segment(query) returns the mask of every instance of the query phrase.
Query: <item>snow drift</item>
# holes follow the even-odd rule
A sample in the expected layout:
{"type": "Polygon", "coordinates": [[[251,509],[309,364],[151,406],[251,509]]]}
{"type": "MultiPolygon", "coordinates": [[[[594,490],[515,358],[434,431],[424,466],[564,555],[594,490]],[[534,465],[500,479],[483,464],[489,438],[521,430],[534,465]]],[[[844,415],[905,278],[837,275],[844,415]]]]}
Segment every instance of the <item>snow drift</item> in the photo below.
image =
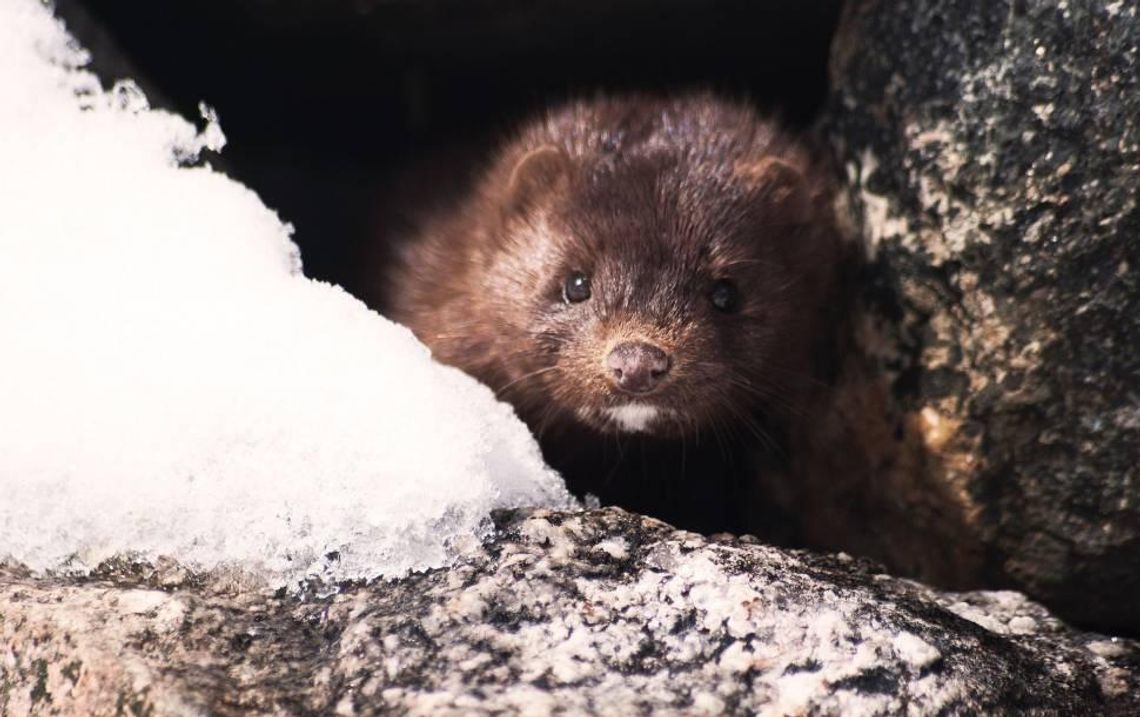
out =
{"type": "Polygon", "coordinates": [[[443,564],[455,543],[485,534],[491,508],[527,504],[566,505],[569,499],[558,477],[545,467],[532,438],[507,405],[496,402],[488,389],[457,371],[435,364],[408,331],[372,313],[340,288],[305,279],[288,227],[248,189],[206,166],[190,166],[204,148],[219,149],[224,138],[208,111],[203,131],[179,117],[148,108],[143,94],[129,81],[106,91],[83,66],[86,56],[44,6],[34,0],[0,2],[0,396],[0,555],[38,568],[86,568],[113,554],[167,555],[204,569],[232,562],[267,573],[277,583],[317,573],[333,578],[363,577],[443,564]]]}

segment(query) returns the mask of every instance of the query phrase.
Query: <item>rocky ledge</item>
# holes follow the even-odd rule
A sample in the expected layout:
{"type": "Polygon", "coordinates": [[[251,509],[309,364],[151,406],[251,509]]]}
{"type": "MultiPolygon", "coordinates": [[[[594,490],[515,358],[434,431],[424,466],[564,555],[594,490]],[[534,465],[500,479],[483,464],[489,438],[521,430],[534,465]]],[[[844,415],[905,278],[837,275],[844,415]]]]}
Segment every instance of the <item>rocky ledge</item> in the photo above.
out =
{"type": "MultiPolygon", "coordinates": [[[[851,0],[837,32],[831,55],[832,98],[824,122],[849,180],[851,205],[869,257],[861,343],[887,381],[901,427],[913,431],[928,454],[915,460],[880,459],[845,500],[886,493],[863,512],[880,518],[872,533],[898,536],[864,550],[898,569],[951,585],[1009,586],[1025,591],[1075,622],[1140,632],[1140,367],[1140,202],[1140,5],[1117,1],[851,0]],[[955,570],[923,570],[952,544],[955,570]],[[890,512],[901,496],[910,496],[905,511],[890,512]]],[[[814,494],[833,495],[834,474],[823,473],[814,494]]],[[[833,545],[855,545],[845,536],[828,541],[833,545]]],[[[875,440],[864,432],[857,446],[875,440]]]]}
{"type": "Polygon", "coordinates": [[[9,565],[0,575],[0,713],[58,715],[315,715],[528,713],[671,714],[1134,714],[1140,710],[1140,645],[1072,630],[1017,593],[942,593],[879,573],[873,564],[849,558],[775,549],[748,539],[709,539],[612,508],[577,513],[521,512],[498,516],[499,530],[488,544],[469,547],[453,567],[370,584],[272,592],[239,574],[196,575],[179,566],[116,562],[87,577],[34,576],[9,565]]]}

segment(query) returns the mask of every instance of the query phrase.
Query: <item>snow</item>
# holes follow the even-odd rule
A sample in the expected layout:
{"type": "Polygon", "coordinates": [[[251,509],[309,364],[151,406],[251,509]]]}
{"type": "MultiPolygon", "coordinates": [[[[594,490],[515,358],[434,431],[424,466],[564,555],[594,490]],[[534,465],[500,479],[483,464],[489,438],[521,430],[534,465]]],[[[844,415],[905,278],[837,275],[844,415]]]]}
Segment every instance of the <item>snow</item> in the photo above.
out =
{"type": "Polygon", "coordinates": [[[331,579],[364,578],[445,564],[460,546],[488,534],[490,509],[521,505],[568,506],[570,500],[558,476],[545,466],[526,427],[482,385],[453,369],[435,364],[407,330],[385,320],[337,287],[305,279],[288,227],[248,189],[195,160],[204,148],[220,149],[225,137],[208,109],[202,131],[180,117],[148,108],[144,94],[130,81],[104,92],[97,78],[81,69],[88,57],[36,0],[0,0],[0,308],[0,556],[39,569],[88,569],[112,555],[167,556],[200,569],[234,565],[260,573],[277,585],[317,573],[331,579]]]}

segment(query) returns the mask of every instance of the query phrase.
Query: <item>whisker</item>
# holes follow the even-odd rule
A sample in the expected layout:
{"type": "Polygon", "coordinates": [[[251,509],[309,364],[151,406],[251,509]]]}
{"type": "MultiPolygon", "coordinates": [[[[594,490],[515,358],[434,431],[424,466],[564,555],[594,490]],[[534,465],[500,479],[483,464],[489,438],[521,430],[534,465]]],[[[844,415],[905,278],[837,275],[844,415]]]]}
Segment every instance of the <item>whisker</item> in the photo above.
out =
{"type": "MultiPolygon", "coordinates": [[[[621,466],[624,459],[624,449],[622,445],[622,436],[619,432],[610,434],[613,438],[617,449],[618,455],[617,460],[613,461],[612,466],[602,481],[607,485],[611,484],[618,471],[621,466]]],[[[603,438],[603,445],[608,441],[603,438]]]]}
{"type": "Polygon", "coordinates": [[[803,418],[807,415],[804,407],[790,399],[786,396],[770,388],[757,387],[752,384],[733,379],[729,379],[730,385],[749,393],[765,401],[775,407],[783,410],[797,418],[803,418]]]}
{"type": "Polygon", "coordinates": [[[737,419],[737,425],[747,428],[752,435],[767,449],[782,459],[787,459],[787,455],[785,450],[770,432],[766,430],[760,422],[753,416],[747,413],[731,407],[730,410],[737,419]]]}
{"type": "Polygon", "coordinates": [[[503,392],[521,381],[556,370],[561,369],[557,364],[527,373],[509,382],[505,385],[499,388],[494,391],[496,397],[500,396],[503,392]]]}
{"type": "Polygon", "coordinates": [[[807,372],[775,366],[770,366],[765,369],[775,373],[781,373],[795,381],[799,381],[824,390],[833,390],[831,385],[813,376],[807,372]]]}
{"type": "Polygon", "coordinates": [[[737,266],[758,265],[777,268],[782,268],[778,263],[760,259],[739,259],[723,262],[718,262],[716,266],[727,268],[737,266]]]}
{"type": "Polygon", "coordinates": [[[545,432],[549,426],[550,420],[554,415],[558,406],[557,401],[551,401],[544,408],[539,420],[538,430],[534,432],[538,440],[541,441],[545,434],[545,432]]]}

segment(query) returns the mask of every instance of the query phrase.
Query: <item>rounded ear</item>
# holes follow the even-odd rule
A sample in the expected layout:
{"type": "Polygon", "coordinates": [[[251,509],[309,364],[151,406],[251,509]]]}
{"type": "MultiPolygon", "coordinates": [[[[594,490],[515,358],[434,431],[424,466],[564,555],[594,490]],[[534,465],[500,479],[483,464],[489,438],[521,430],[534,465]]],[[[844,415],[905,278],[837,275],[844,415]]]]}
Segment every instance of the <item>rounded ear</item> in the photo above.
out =
{"type": "Polygon", "coordinates": [[[735,169],[736,176],[746,182],[760,198],[784,210],[797,219],[803,219],[810,215],[811,201],[810,192],[805,178],[801,171],[778,157],[769,156],[754,162],[743,162],[738,164],[735,169]]]}
{"type": "Polygon", "coordinates": [[[529,151],[519,159],[512,170],[507,184],[506,199],[507,209],[513,211],[522,209],[532,204],[536,200],[564,187],[569,179],[572,167],[570,159],[562,148],[551,145],[545,145],[529,151]]]}

